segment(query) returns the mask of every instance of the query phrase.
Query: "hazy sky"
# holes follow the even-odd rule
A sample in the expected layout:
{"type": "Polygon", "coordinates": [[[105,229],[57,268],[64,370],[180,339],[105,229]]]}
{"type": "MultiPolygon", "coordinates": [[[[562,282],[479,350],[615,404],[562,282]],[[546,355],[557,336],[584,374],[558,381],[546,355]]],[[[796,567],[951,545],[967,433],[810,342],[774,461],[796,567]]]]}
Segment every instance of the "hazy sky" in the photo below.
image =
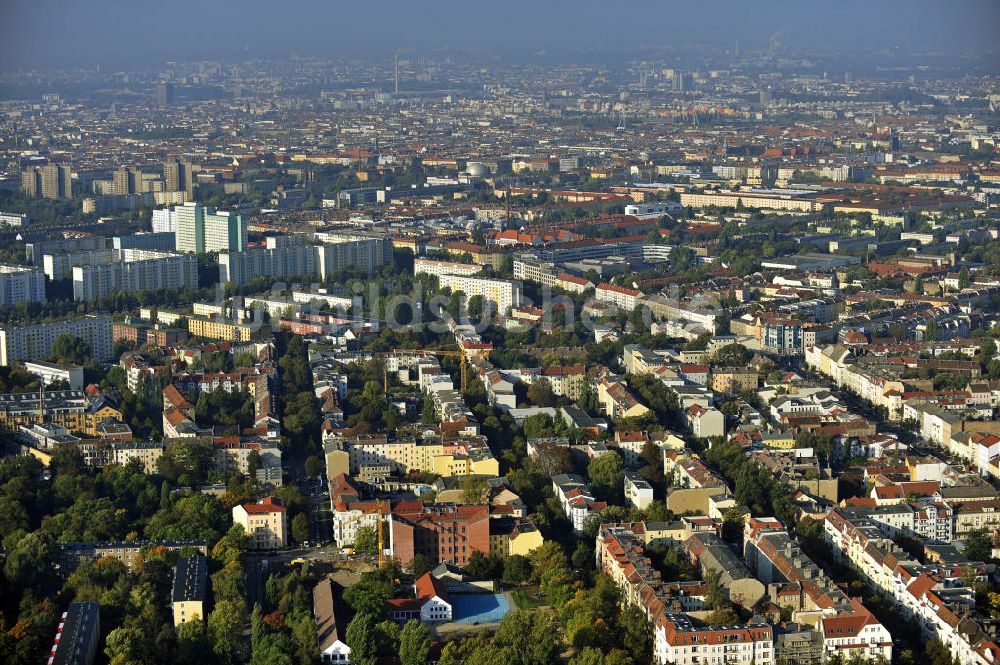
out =
{"type": "Polygon", "coordinates": [[[738,38],[744,45],[764,41],[780,29],[782,42],[846,48],[875,48],[908,44],[952,51],[996,49],[1000,44],[1000,0],[691,0],[686,2],[639,0],[501,0],[497,2],[437,0],[0,0],[0,68],[99,63],[118,70],[159,63],[167,59],[222,58],[233,56],[249,43],[250,52],[285,57],[292,52],[323,55],[384,54],[407,48],[427,49],[445,46],[490,50],[533,50],[544,48],[551,52],[596,46],[612,49],[640,45],[664,45],[696,42],[732,45],[738,38]]]}

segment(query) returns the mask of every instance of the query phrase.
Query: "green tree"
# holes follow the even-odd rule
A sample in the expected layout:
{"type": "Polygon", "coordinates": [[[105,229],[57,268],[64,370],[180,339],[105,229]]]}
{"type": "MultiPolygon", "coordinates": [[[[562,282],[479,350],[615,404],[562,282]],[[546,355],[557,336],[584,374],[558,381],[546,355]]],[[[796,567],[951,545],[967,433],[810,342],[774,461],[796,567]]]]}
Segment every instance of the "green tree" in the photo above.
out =
{"type": "Polygon", "coordinates": [[[358,614],[367,614],[373,617],[379,617],[384,614],[386,601],[393,596],[394,587],[391,581],[378,573],[368,573],[358,582],[347,588],[342,597],[358,614]]]}
{"type": "Polygon", "coordinates": [[[354,541],[354,548],[359,551],[368,554],[377,554],[378,542],[376,527],[364,526],[357,529],[354,541]]]}
{"type": "Polygon", "coordinates": [[[204,657],[210,646],[206,633],[204,621],[199,620],[192,620],[184,623],[177,627],[177,640],[178,644],[177,663],[196,665],[204,662],[204,657]]]}
{"type": "Polygon", "coordinates": [[[695,258],[694,253],[689,247],[682,245],[676,245],[670,250],[669,259],[672,269],[676,272],[682,272],[689,269],[694,266],[695,258]]]}
{"type": "Polygon", "coordinates": [[[219,600],[215,605],[207,620],[208,633],[213,652],[223,665],[229,665],[244,660],[246,655],[243,641],[240,637],[242,622],[243,610],[230,600],[219,600]]]}
{"type": "Polygon", "coordinates": [[[495,637],[495,645],[509,654],[511,663],[515,665],[544,665],[557,662],[559,653],[562,631],[554,615],[546,612],[515,610],[502,618],[495,637]]]}
{"type": "Polygon", "coordinates": [[[620,635],[619,641],[631,654],[636,663],[648,662],[652,646],[651,639],[652,632],[644,612],[635,605],[630,604],[623,612],[618,624],[620,635]]]}
{"type": "Polygon", "coordinates": [[[53,569],[58,557],[58,550],[54,536],[47,531],[35,531],[20,539],[8,556],[4,565],[4,572],[8,580],[21,587],[31,587],[41,580],[53,569]]]}
{"type": "Polygon", "coordinates": [[[315,455],[311,455],[306,458],[304,465],[306,475],[312,478],[319,477],[322,471],[322,464],[319,457],[315,455]]]}
{"type": "Polygon", "coordinates": [[[557,402],[557,398],[549,381],[544,378],[540,378],[532,383],[528,389],[527,396],[533,405],[541,407],[551,407],[555,406],[557,402]]]}
{"type": "Polygon", "coordinates": [[[300,544],[308,540],[310,532],[310,528],[308,516],[304,513],[299,513],[293,518],[291,526],[292,537],[300,544]]]}
{"type": "Polygon", "coordinates": [[[68,334],[61,334],[55,338],[52,348],[51,356],[57,363],[66,364],[82,365],[93,358],[92,350],[89,344],[82,339],[76,336],[68,334]]]}
{"type": "Polygon", "coordinates": [[[728,601],[726,591],[721,581],[721,574],[716,570],[710,570],[705,575],[705,579],[707,588],[705,598],[705,607],[714,610],[725,609],[728,605],[728,601]]]}
{"type": "Polygon", "coordinates": [[[399,648],[399,655],[402,665],[423,665],[426,661],[431,645],[429,630],[423,623],[417,620],[410,620],[404,626],[400,635],[399,648]]]}
{"type": "Polygon", "coordinates": [[[503,581],[508,584],[521,584],[530,580],[532,572],[532,568],[530,560],[526,557],[521,555],[513,555],[504,560],[503,573],[503,581]]]}
{"type": "Polygon", "coordinates": [[[114,629],[108,633],[105,643],[105,653],[112,664],[130,665],[134,663],[146,663],[150,657],[147,637],[139,625],[127,624],[114,629]]]}
{"type": "Polygon", "coordinates": [[[974,561],[988,562],[991,558],[992,552],[992,540],[988,532],[984,529],[978,529],[969,532],[966,536],[964,554],[969,560],[974,561]]]}
{"type": "Polygon", "coordinates": [[[410,570],[410,574],[416,579],[420,578],[426,573],[430,571],[435,567],[433,562],[430,558],[420,552],[415,553],[411,561],[410,570]]]}
{"type": "Polygon", "coordinates": [[[594,489],[607,497],[614,497],[623,492],[624,473],[622,459],[617,453],[609,452],[593,459],[588,466],[588,475],[594,489]]]}
{"type": "Polygon", "coordinates": [[[750,357],[750,353],[743,344],[734,343],[723,346],[716,351],[714,355],[714,360],[721,365],[741,367],[746,365],[750,357]]]}
{"type": "Polygon", "coordinates": [[[460,485],[462,492],[462,503],[469,505],[480,505],[485,503],[488,497],[489,487],[485,477],[474,475],[469,475],[462,479],[460,485]]]}
{"type": "Polygon", "coordinates": [[[225,564],[233,562],[241,562],[241,558],[249,546],[249,538],[241,524],[234,524],[227,532],[225,536],[219,540],[211,550],[211,554],[212,558],[225,564]]]}
{"type": "Polygon", "coordinates": [[[358,665],[375,665],[377,653],[375,622],[372,614],[365,612],[358,612],[348,626],[346,633],[346,642],[351,650],[351,662],[358,665]]]}
{"type": "Polygon", "coordinates": [[[375,625],[376,635],[377,652],[381,655],[390,656],[394,656],[398,654],[399,650],[401,631],[399,624],[395,621],[391,619],[387,619],[375,625]]]}
{"type": "Polygon", "coordinates": [[[593,647],[586,647],[570,660],[570,665],[604,665],[604,653],[601,649],[593,647]]]}
{"type": "Polygon", "coordinates": [[[429,398],[424,398],[421,413],[421,424],[433,424],[437,422],[437,416],[433,400],[429,398]]]}
{"type": "Polygon", "coordinates": [[[482,580],[491,579],[495,574],[498,562],[480,551],[476,550],[470,556],[465,568],[469,575],[475,579],[482,580]]]}

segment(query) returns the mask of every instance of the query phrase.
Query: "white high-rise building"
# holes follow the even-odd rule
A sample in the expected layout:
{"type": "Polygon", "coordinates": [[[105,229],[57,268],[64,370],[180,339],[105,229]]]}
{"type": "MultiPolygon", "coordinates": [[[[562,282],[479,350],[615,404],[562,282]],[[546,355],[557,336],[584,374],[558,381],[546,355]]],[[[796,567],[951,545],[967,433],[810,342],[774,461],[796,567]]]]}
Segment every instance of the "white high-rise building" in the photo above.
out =
{"type": "Polygon", "coordinates": [[[439,286],[451,288],[452,292],[461,291],[466,295],[466,303],[471,296],[481,296],[484,300],[492,302],[496,307],[497,313],[504,314],[512,308],[520,306],[522,297],[522,288],[520,283],[508,280],[481,278],[457,275],[438,275],[439,286]]]}
{"type": "Polygon", "coordinates": [[[198,288],[198,258],[192,254],[180,254],[138,249],[113,250],[118,255],[116,261],[99,265],[78,266],[73,268],[73,283],[74,299],[80,301],[94,300],[118,291],[127,292],[149,290],[198,288]]]}
{"type": "Polygon", "coordinates": [[[167,232],[172,233],[176,233],[176,214],[174,208],[153,209],[152,218],[152,233],[162,233],[167,232]]]}
{"type": "Polygon", "coordinates": [[[257,276],[286,277],[316,276],[324,280],[343,269],[357,269],[370,275],[392,258],[392,240],[388,237],[345,234],[341,235],[326,234],[323,244],[304,244],[312,238],[301,238],[297,236],[281,236],[268,239],[267,248],[256,248],[237,253],[220,253],[219,258],[220,283],[245,284],[257,276]]]}
{"type": "Polygon", "coordinates": [[[176,247],[177,251],[198,253],[215,252],[241,252],[245,250],[247,242],[247,224],[242,216],[229,211],[217,211],[197,203],[189,202],[175,208],[173,212],[175,223],[176,247]]]}
{"type": "Polygon", "coordinates": [[[43,302],[46,296],[45,291],[45,275],[41,269],[11,265],[0,265],[0,306],[9,306],[19,302],[43,302]]]}

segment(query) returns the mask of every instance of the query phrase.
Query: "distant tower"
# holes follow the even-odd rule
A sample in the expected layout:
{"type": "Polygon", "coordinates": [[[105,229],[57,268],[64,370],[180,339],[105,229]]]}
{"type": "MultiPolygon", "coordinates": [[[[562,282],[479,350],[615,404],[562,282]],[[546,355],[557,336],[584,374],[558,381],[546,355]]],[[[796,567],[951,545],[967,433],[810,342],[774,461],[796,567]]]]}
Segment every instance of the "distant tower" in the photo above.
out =
{"type": "Polygon", "coordinates": [[[174,102],[174,89],[172,84],[167,82],[162,82],[157,84],[156,89],[156,104],[160,107],[164,107],[174,102]]]}
{"type": "Polygon", "coordinates": [[[770,106],[771,100],[771,90],[770,86],[768,86],[760,90],[759,95],[759,102],[761,107],[766,108],[770,106]]]}
{"type": "Polygon", "coordinates": [[[398,52],[395,56],[395,94],[398,95],[400,90],[399,65],[398,52]]]}

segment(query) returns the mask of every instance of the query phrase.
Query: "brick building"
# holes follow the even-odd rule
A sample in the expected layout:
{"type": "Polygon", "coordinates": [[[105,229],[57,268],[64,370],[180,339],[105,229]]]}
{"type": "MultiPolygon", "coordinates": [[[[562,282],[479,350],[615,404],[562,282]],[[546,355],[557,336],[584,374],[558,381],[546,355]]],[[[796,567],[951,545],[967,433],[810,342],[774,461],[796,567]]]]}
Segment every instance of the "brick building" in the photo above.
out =
{"type": "Polygon", "coordinates": [[[474,551],[478,551],[487,556],[490,552],[489,518],[488,507],[484,505],[463,505],[447,504],[425,505],[418,502],[403,502],[393,506],[390,517],[390,545],[392,553],[404,567],[409,566],[415,554],[420,553],[426,556],[434,563],[451,563],[465,567],[474,551]]]}

